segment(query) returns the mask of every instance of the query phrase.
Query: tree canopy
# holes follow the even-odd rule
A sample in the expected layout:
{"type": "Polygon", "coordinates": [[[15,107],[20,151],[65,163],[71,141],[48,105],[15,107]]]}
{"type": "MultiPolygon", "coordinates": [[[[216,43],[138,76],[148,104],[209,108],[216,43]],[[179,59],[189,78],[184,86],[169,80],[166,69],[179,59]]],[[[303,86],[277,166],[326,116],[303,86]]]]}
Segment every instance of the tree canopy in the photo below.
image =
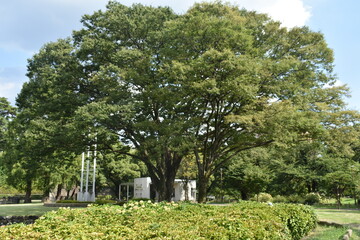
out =
{"type": "MultiPolygon", "coordinates": [[[[334,135],[338,138],[352,135],[352,127],[357,116],[355,112],[345,111],[342,98],[347,92],[346,87],[333,87],[336,78],[333,72],[333,52],[327,45],[323,35],[306,27],[285,28],[267,16],[219,2],[196,4],[184,14],[175,14],[171,9],[164,7],[157,8],[136,4],[130,7],[111,1],[106,10],[82,17],[83,29],[74,32],[71,38],[47,44],[29,61],[28,72],[29,82],[25,84],[17,100],[25,122],[44,127],[53,126],[48,134],[48,147],[77,152],[93,142],[88,136],[95,134],[100,149],[130,156],[139,160],[145,164],[161,200],[170,200],[173,192],[173,182],[183,160],[191,155],[196,163],[200,203],[205,201],[211,176],[229,161],[242,151],[271,144],[292,146],[295,142],[326,138],[330,147],[347,149],[346,141],[329,141],[334,135]],[[113,148],[119,142],[123,143],[121,148],[113,148]]],[[[258,170],[253,177],[263,174],[258,170]]]]}

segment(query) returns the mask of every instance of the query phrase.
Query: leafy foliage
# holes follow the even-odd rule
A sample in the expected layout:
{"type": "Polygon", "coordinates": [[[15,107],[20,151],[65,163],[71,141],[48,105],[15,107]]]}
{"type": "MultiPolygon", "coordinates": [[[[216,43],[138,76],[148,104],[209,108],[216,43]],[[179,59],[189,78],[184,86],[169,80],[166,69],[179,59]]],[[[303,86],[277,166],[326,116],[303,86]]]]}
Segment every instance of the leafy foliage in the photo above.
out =
{"type": "Polygon", "coordinates": [[[305,196],[304,203],[307,204],[312,205],[318,203],[320,203],[321,199],[321,196],[317,193],[309,193],[305,196]]]}
{"type": "Polygon", "coordinates": [[[271,194],[265,193],[260,193],[256,195],[255,195],[254,199],[257,201],[262,202],[272,202],[273,200],[273,196],[272,198],[271,194]]]}
{"type": "Polygon", "coordinates": [[[77,239],[81,238],[94,239],[163,239],[167,238],[176,239],[273,239],[292,239],[297,240],[304,236],[315,227],[316,219],[314,212],[309,207],[298,205],[282,205],[268,206],[267,204],[244,202],[230,206],[223,207],[204,205],[195,205],[171,203],[153,203],[149,201],[128,202],[124,207],[106,205],[89,207],[85,209],[68,209],[62,208],[55,212],[48,213],[43,216],[33,225],[26,226],[22,225],[16,225],[0,228],[0,236],[4,239],[55,239],[77,239]]]}
{"type": "Polygon", "coordinates": [[[25,83],[17,101],[20,113],[9,132],[9,144],[4,159],[9,179],[20,179],[17,185],[30,191],[36,181],[48,187],[53,179],[61,182],[76,164],[76,157],[89,146],[98,143],[98,150],[103,152],[103,174],[114,189],[120,181],[138,175],[141,169],[128,159],[119,155],[126,155],[144,163],[160,199],[170,201],[173,191],[173,183],[179,169],[185,178],[193,174],[192,166],[197,165],[199,203],[205,201],[213,177],[223,168],[227,168],[230,177],[224,181],[230,187],[233,195],[247,199],[250,195],[265,191],[280,194],[316,192],[320,182],[332,179],[319,177],[339,171],[337,162],[345,162],[353,153],[352,143],[357,140],[359,132],[354,130],[359,118],[358,112],[346,110],[342,98],[348,94],[348,88],[333,86],[337,79],[333,73],[333,54],[321,33],[312,31],[307,27],[284,28],[266,15],[244,10],[221,2],[196,4],[184,14],[175,14],[171,9],[164,7],[155,8],[138,4],[129,7],[111,0],[105,9],[82,17],[83,28],[74,32],[70,38],[47,44],[29,60],[28,71],[29,82],[25,83]],[[246,150],[274,146],[264,158],[260,152],[253,151],[240,155],[246,150]],[[56,177],[51,176],[51,169],[58,170],[56,177]],[[231,160],[239,164],[228,165],[231,160]],[[196,164],[187,164],[188,159],[196,164]]]}
{"type": "Polygon", "coordinates": [[[0,151],[1,153],[4,149],[5,141],[5,133],[7,129],[8,122],[13,118],[15,117],[16,113],[16,108],[12,107],[6,98],[2,97],[0,97],[0,151]]]}

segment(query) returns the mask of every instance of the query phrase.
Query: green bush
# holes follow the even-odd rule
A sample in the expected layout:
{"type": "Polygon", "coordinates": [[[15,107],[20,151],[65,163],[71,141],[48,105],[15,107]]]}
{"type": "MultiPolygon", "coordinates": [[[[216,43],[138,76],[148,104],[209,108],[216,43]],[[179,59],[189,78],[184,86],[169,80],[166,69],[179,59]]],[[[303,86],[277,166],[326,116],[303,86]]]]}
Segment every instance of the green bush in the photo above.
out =
{"type": "Polygon", "coordinates": [[[79,203],[79,201],[75,200],[60,200],[56,201],[56,203],[79,203]]]}
{"type": "MultiPolygon", "coordinates": [[[[0,194],[0,198],[15,197],[19,198],[23,200],[25,197],[25,195],[21,194],[0,194]]],[[[31,199],[34,200],[42,200],[43,195],[39,194],[33,194],[32,196],[31,194],[31,199]]],[[[1,189],[0,191],[1,193],[1,189]]]]}
{"type": "Polygon", "coordinates": [[[80,201],[82,202],[75,200],[59,200],[55,202],[58,203],[87,203],[91,204],[95,202],[87,201],[80,201]]]}
{"type": "Polygon", "coordinates": [[[57,211],[49,212],[36,221],[34,225],[25,225],[17,224],[0,228],[0,239],[124,239],[171,239],[180,240],[187,239],[191,240],[198,239],[240,239],[284,240],[299,239],[307,234],[314,225],[315,216],[309,207],[282,204],[271,206],[263,203],[251,202],[245,202],[223,207],[200,204],[156,203],[141,200],[127,203],[123,206],[103,205],[96,205],[85,208],[77,209],[61,208],[57,211]]]}
{"type": "Polygon", "coordinates": [[[310,193],[306,195],[304,199],[304,203],[309,205],[313,205],[319,203],[320,203],[321,199],[321,196],[317,193],[310,193]]]}
{"type": "MultiPolygon", "coordinates": [[[[31,197],[32,200],[42,200],[43,199],[43,195],[41,194],[32,194],[31,197]]],[[[24,195],[23,194],[22,198],[26,197],[24,195]]]]}
{"type": "Polygon", "coordinates": [[[111,195],[99,195],[95,198],[98,200],[114,200],[114,197],[111,195]]]}
{"type": "Polygon", "coordinates": [[[134,198],[130,201],[144,201],[148,202],[149,201],[154,202],[154,201],[147,198],[134,198]]]}
{"type": "Polygon", "coordinates": [[[302,238],[306,235],[312,230],[316,227],[317,219],[316,215],[311,207],[303,205],[295,204],[276,204],[276,210],[281,219],[286,222],[287,226],[291,233],[293,240],[298,240],[302,238]]]}
{"type": "Polygon", "coordinates": [[[97,199],[95,202],[95,204],[103,205],[104,204],[114,204],[118,202],[116,200],[102,199],[97,199]]]}
{"type": "Polygon", "coordinates": [[[299,196],[301,195],[294,194],[287,197],[288,202],[287,200],[287,202],[292,203],[303,203],[304,201],[303,197],[299,196]]]}
{"type": "Polygon", "coordinates": [[[259,193],[259,194],[255,196],[256,200],[259,202],[272,202],[273,200],[272,196],[270,195],[272,194],[264,193],[259,193]]]}
{"type": "Polygon", "coordinates": [[[101,205],[106,204],[114,204],[118,202],[115,200],[100,199],[96,199],[96,201],[95,202],[89,201],[85,201],[69,200],[60,200],[55,202],[58,203],[80,203],[97,204],[101,205]]]}
{"type": "Polygon", "coordinates": [[[273,198],[273,202],[276,203],[284,203],[288,202],[287,198],[285,196],[277,195],[274,197],[273,198]]]}

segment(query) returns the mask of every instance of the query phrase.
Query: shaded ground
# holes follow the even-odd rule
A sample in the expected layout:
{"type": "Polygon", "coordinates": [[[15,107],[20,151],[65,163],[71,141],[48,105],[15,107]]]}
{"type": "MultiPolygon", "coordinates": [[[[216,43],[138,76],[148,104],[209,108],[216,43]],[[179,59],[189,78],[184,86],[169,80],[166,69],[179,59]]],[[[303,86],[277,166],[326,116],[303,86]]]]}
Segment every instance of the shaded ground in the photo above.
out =
{"type": "Polygon", "coordinates": [[[55,210],[59,209],[55,207],[47,207],[43,206],[43,203],[32,203],[30,204],[1,204],[0,207],[0,216],[30,216],[28,215],[36,216],[40,216],[44,214],[46,212],[54,210],[55,210]]]}

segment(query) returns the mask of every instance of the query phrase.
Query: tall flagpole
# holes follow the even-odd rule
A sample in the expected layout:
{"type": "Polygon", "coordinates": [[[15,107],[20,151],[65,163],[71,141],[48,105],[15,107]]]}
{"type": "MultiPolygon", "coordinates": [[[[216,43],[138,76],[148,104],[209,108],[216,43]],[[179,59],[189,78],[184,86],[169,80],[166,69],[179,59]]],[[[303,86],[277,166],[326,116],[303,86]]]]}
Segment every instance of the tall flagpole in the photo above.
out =
{"type": "Polygon", "coordinates": [[[95,190],[96,174],[96,169],[97,153],[97,144],[95,143],[94,147],[93,162],[93,177],[92,192],[92,196],[93,196],[92,198],[94,202],[95,200],[95,190]]]}

